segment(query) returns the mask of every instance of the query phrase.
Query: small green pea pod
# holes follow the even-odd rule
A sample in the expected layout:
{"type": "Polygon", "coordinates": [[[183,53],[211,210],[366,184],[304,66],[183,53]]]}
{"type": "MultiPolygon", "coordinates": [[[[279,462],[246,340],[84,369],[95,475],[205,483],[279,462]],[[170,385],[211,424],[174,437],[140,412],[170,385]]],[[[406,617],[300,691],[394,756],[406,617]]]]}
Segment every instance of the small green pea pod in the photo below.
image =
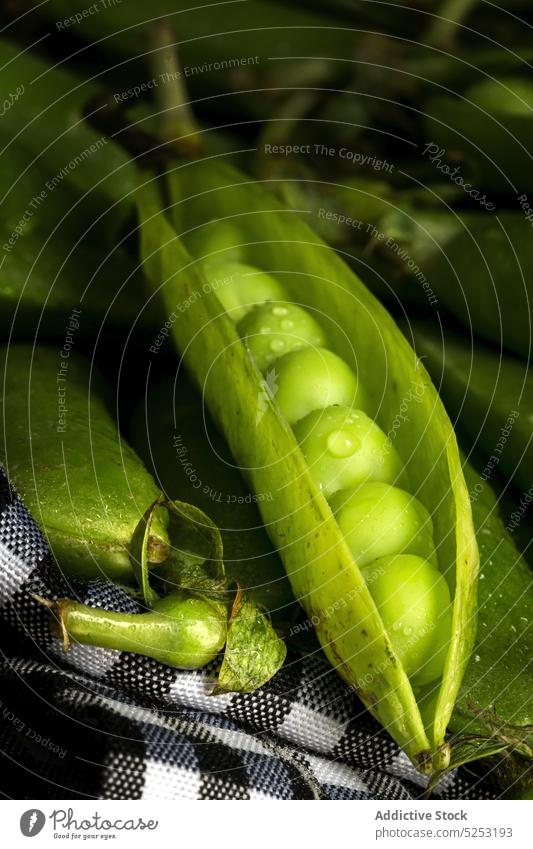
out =
{"type": "Polygon", "coordinates": [[[262,187],[222,164],[205,161],[179,169],[170,178],[175,230],[161,211],[157,193],[148,186],[139,196],[142,225],[142,252],[147,273],[169,312],[180,309],[179,320],[173,324],[174,341],[204,394],[208,406],[254,492],[272,493],[272,500],[259,504],[264,524],[281,555],[296,596],[314,624],[324,650],[335,667],[421,771],[444,767],[449,759],[445,733],[475,635],[478,555],[469,500],[453,429],[427,373],[387,312],[334,253],[291,211],[283,208],[262,187]],[[273,389],[261,375],[222,304],[224,281],[204,265],[209,280],[176,234],[198,233],[205,223],[218,221],[221,227],[230,224],[227,249],[241,249],[241,261],[278,277],[293,300],[322,319],[331,350],[352,367],[365,391],[366,410],[388,437],[391,452],[401,457],[415,494],[432,516],[439,567],[453,596],[453,624],[436,706],[432,716],[424,722],[415,692],[360,570],[322,492],[318,488],[289,425],[277,406],[273,389]]]}
{"type": "MultiPolygon", "coordinates": [[[[11,480],[42,530],[59,565],[69,576],[104,577],[130,582],[133,578],[130,556],[134,533],[146,510],[161,495],[157,486],[135,453],[119,435],[112,415],[109,388],[89,362],[69,349],[12,345],[0,350],[0,369],[3,379],[3,425],[0,440],[0,458],[11,480]]],[[[148,545],[148,559],[155,564],[164,560],[169,550],[165,510],[161,509],[154,518],[148,545]]]]}
{"type": "Polygon", "coordinates": [[[227,446],[202,405],[200,396],[184,377],[175,386],[173,374],[166,374],[161,381],[151,384],[134,412],[129,433],[131,444],[145,462],[167,497],[195,505],[209,515],[219,528],[223,543],[225,572],[230,583],[237,583],[248,596],[265,607],[279,620],[291,619],[294,601],[282,564],[263,527],[257,505],[266,494],[252,494],[236,468],[227,446]]]}
{"type": "Polygon", "coordinates": [[[449,331],[442,337],[429,323],[413,322],[406,330],[406,336],[413,334],[415,347],[420,356],[424,357],[429,371],[440,390],[449,413],[456,416],[460,428],[483,455],[486,462],[485,476],[489,478],[499,470],[527,493],[533,484],[533,443],[531,437],[531,422],[533,418],[533,375],[524,361],[510,356],[501,356],[499,352],[484,346],[478,342],[472,347],[471,340],[449,331]]]}

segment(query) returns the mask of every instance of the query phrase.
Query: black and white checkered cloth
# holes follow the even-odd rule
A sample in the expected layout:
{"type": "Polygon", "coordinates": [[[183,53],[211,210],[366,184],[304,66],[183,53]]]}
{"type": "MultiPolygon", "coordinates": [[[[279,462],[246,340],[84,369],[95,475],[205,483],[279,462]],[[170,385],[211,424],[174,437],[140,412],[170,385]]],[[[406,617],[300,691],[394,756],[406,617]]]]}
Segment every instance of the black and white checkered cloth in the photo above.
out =
{"type": "MultiPolygon", "coordinates": [[[[253,694],[211,696],[215,665],[193,673],[170,669],[149,658],[77,644],[65,655],[60,640],[51,636],[48,612],[32,598],[32,592],[50,598],[69,595],[101,608],[137,611],[136,602],[126,593],[108,583],[67,584],[55,566],[42,535],[0,470],[0,572],[1,636],[0,745],[2,760],[0,792],[7,798],[74,799],[400,799],[421,798],[426,781],[413,770],[404,754],[366,711],[322,657],[290,655],[281,671],[269,684],[253,694]]],[[[466,768],[445,777],[434,795],[444,798],[493,798],[498,792],[466,768]]]]}

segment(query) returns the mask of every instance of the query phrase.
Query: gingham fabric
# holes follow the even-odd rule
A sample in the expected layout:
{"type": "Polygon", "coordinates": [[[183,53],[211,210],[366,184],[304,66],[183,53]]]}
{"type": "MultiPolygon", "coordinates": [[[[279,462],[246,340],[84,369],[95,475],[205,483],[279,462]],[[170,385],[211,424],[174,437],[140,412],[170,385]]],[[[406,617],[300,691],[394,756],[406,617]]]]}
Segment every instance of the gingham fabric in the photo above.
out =
{"type": "MultiPolygon", "coordinates": [[[[39,530],[0,470],[0,570],[1,638],[0,747],[2,754],[0,789],[5,797],[20,799],[327,799],[410,799],[423,797],[425,784],[396,745],[365,710],[322,656],[302,657],[291,652],[283,668],[267,686],[250,695],[211,695],[216,670],[215,665],[196,672],[176,671],[145,657],[75,644],[66,655],[59,640],[51,635],[48,612],[31,594],[52,598],[68,595],[98,607],[136,612],[137,604],[127,593],[108,583],[67,584],[56,567],[39,530]]],[[[445,777],[433,795],[446,798],[493,798],[498,791],[465,768],[445,777]]]]}

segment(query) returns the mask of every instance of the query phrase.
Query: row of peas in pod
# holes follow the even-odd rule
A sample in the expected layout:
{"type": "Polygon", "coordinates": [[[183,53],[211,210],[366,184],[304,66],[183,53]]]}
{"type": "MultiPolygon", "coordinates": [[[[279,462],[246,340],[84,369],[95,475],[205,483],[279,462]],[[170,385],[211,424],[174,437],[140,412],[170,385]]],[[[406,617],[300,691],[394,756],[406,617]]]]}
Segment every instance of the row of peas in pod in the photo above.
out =
{"type": "Polygon", "coordinates": [[[205,277],[233,322],[261,372],[265,375],[279,409],[291,426],[316,483],[328,501],[353,556],[363,574],[373,598],[413,686],[428,684],[442,676],[451,626],[451,603],[448,585],[438,569],[431,516],[421,502],[408,491],[407,473],[396,449],[378,424],[366,414],[364,386],[347,363],[329,349],[327,336],[319,316],[287,299],[287,293],[277,277],[244,262],[242,250],[225,246],[239,244],[238,234],[229,222],[218,222],[209,235],[192,233],[186,240],[189,251],[199,260],[205,277]]]}

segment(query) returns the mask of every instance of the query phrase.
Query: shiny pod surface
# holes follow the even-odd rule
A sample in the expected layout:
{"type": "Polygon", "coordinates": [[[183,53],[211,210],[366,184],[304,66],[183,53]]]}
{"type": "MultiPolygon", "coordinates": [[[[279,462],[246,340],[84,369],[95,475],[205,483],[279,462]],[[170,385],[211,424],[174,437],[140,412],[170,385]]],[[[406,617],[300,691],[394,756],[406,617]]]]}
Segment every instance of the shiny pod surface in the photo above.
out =
{"type": "MultiPolygon", "coordinates": [[[[104,380],[85,358],[71,352],[63,361],[54,348],[12,345],[0,350],[0,368],[4,382],[4,420],[0,438],[0,458],[10,478],[42,530],[61,569],[68,575],[133,580],[129,549],[135,529],[146,511],[161,493],[136,454],[118,434],[116,423],[110,412],[110,391],[104,380]]],[[[159,515],[154,519],[151,560],[162,559],[167,549],[168,537],[159,515]]]]}

